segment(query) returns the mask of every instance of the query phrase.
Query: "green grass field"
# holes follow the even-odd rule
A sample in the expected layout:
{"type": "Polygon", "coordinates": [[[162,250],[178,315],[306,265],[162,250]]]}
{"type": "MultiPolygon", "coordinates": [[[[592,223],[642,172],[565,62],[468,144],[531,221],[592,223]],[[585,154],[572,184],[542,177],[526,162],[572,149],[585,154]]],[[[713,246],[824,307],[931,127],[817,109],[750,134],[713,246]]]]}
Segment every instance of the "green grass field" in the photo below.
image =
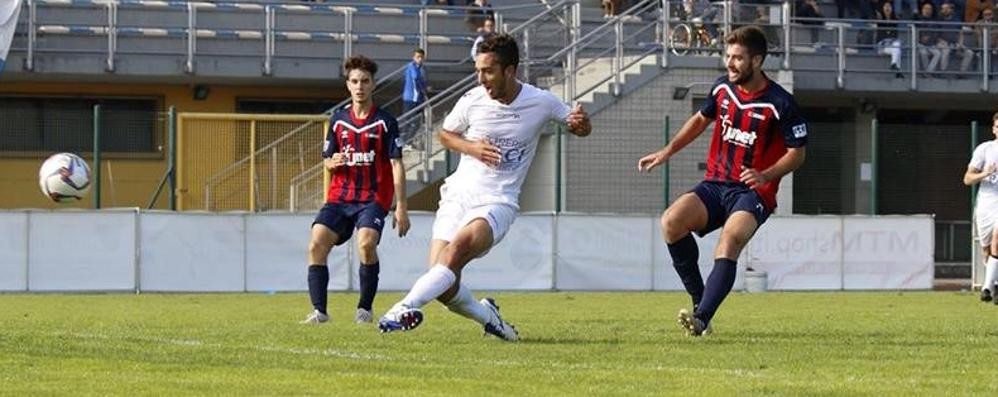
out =
{"type": "MultiPolygon", "coordinates": [[[[0,395],[430,395],[453,396],[490,395],[817,395],[821,396],[942,395],[986,395],[998,387],[994,358],[998,352],[998,307],[982,304],[970,293],[944,292],[880,293],[732,293],[714,321],[715,334],[702,338],[685,337],[674,322],[675,312],[688,301],[683,293],[580,293],[495,293],[505,317],[521,331],[522,342],[513,344],[482,336],[481,328],[434,303],[426,309],[426,322],[410,333],[379,334],[375,326],[352,324],[356,294],[331,294],[333,323],[317,327],[296,324],[308,311],[307,294],[93,295],[0,295],[0,395]]],[[[378,315],[399,297],[398,293],[380,293],[374,309],[378,315]]]]}

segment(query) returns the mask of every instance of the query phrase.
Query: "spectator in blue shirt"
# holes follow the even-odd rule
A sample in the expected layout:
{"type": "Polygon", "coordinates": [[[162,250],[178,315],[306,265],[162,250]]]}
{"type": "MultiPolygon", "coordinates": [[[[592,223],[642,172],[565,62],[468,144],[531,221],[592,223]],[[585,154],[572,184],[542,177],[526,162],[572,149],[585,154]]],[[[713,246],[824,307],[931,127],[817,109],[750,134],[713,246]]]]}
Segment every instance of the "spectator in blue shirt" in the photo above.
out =
{"type": "MultiPolygon", "coordinates": [[[[413,53],[412,61],[407,65],[404,76],[404,81],[402,97],[403,101],[403,115],[427,100],[427,86],[425,70],[423,66],[425,55],[425,51],[421,48],[416,48],[413,53]]],[[[410,126],[412,130],[417,129],[421,124],[421,117],[415,116],[410,126]]],[[[412,131],[402,131],[404,135],[408,136],[412,131]]]]}

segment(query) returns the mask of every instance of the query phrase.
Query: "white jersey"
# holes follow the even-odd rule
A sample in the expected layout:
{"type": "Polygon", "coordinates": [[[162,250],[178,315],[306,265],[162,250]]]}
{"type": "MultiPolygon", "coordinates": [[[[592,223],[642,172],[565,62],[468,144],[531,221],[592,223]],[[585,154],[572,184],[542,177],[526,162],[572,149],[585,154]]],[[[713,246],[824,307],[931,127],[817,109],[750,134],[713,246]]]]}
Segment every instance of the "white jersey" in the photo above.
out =
{"type": "Polygon", "coordinates": [[[485,139],[501,150],[501,161],[497,167],[491,167],[464,153],[455,172],[446,179],[442,194],[473,205],[492,204],[508,204],[518,208],[518,199],[523,183],[536,152],[541,129],[550,121],[564,123],[571,109],[550,93],[525,83],[521,83],[521,90],[511,104],[507,105],[490,98],[485,88],[481,86],[471,89],[462,97],[444,120],[443,130],[461,134],[465,139],[473,141],[485,139]]]}
{"type": "MultiPolygon", "coordinates": [[[[998,211],[998,171],[984,178],[979,184],[976,206],[978,210],[998,211]]],[[[998,167],[998,141],[992,140],[979,144],[974,151],[969,166],[978,170],[984,170],[989,164],[998,167]]]]}

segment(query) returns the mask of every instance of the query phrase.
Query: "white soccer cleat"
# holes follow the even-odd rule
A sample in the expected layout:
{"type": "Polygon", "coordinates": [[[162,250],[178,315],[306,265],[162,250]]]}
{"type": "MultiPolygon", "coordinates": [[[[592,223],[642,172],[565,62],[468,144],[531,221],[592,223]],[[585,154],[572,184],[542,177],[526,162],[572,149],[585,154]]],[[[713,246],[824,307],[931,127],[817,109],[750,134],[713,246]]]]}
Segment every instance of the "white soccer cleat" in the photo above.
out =
{"type": "Polygon", "coordinates": [[[422,323],[423,319],[423,314],[420,309],[403,306],[394,307],[379,320],[378,327],[381,333],[387,333],[397,331],[409,331],[414,329],[422,323]]]}
{"type": "Polygon", "coordinates": [[[366,323],[373,323],[373,314],[368,310],[361,308],[357,308],[354,322],[359,324],[366,323]]]}
{"type": "Polygon", "coordinates": [[[484,331],[501,339],[510,342],[515,342],[519,340],[518,332],[513,325],[504,321],[500,315],[498,307],[493,298],[484,298],[479,301],[479,303],[487,307],[494,313],[496,321],[492,323],[488,323],[484,325],[484,331]]]}
{"type": "Polygon", "coordinates": [[[318,310],[313,310],[313,312],[309,314],[307,318],[299,323],[304,324],[310,324],[317,325],[325,323],[329,321],[329,317],[327,314],[319,312],[318,310]]]}

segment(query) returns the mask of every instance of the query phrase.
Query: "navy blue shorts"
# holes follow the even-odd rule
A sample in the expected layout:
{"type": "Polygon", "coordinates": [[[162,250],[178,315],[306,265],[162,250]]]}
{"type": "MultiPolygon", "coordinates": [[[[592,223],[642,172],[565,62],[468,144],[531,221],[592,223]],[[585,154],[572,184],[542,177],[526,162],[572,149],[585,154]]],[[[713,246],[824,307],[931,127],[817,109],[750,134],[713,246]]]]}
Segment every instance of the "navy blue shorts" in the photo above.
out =
{"type": "Polygon", "coordinates": [[[741,183],[708,181],[702,181],[691,190],[705,205],[708,215],[708,220],[705,228],[695,232],[702,237],[723,226],[731,214],[737,211],[746,211],[753,214],[757,223],[757,227],[762,225],[768,218],[771,213],[765,206],[756,191],[741,183]]]}
{"type": "Polygon", "coordinates": [[[387,212],[376,202],[365,203],[335,204],[326,203],[319,211],[312,225],[321,224],[329,228],[338,235],[339,239],[335,245],[343,244],[351,238],[355,228],[369,228],[377,230],[380,236],[384,226],[384,222],[387,212]]]}

